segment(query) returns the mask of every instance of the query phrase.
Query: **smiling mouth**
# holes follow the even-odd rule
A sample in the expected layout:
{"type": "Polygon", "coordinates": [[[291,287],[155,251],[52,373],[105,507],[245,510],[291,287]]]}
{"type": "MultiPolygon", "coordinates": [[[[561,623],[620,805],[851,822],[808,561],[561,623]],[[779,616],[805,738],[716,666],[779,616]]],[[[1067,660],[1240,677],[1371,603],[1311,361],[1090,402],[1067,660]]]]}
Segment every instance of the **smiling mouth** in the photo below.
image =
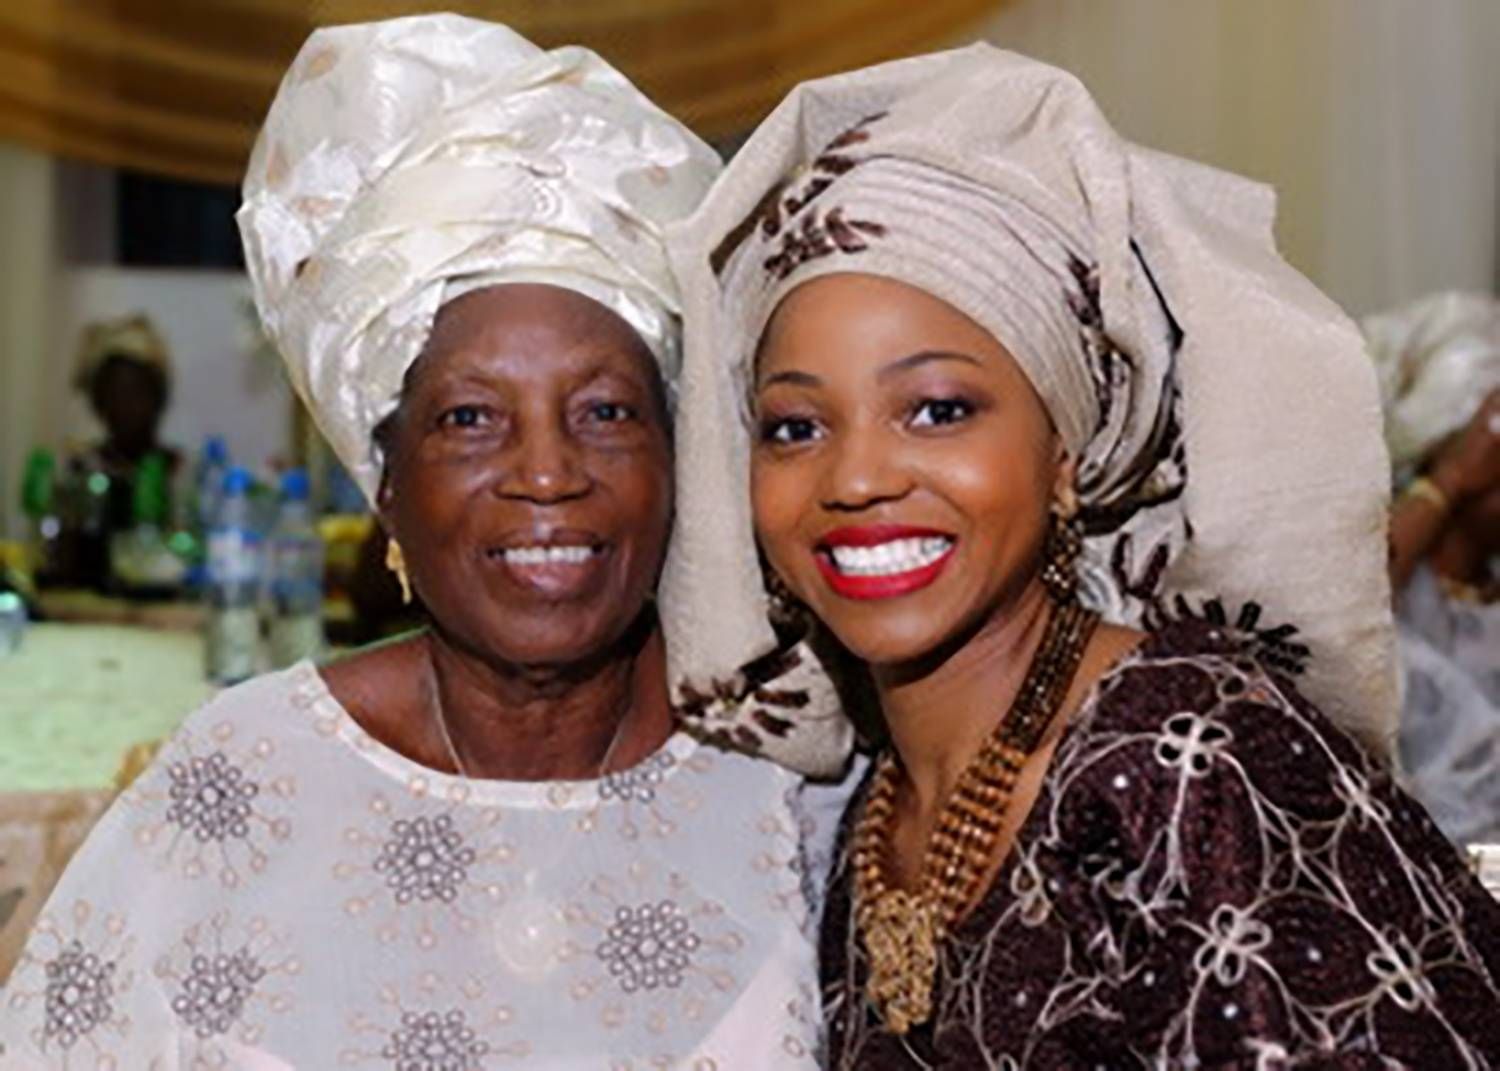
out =
{"type": "Polygon", "coordinates": [[[518,542],[509,546],[498,546],[487,549],[486,558],[499,567],[499,572],[515,587],[549,601],[570,600],[585,597],[598,590],[602,580],[603,563],[608,553],[608,545],[579,533],[556,536],[554,541],[518,542]]]}
{"type": "Polygon", "coordinates": [[[493,549],[488,552],[489,556],[514,567],[528,567],[552,565],[576,565],[585,563],[603,552],[603,545],[591,544],[535,545],[493,549]]]}
{"type": "Polygon", "coordinates": [[[946,535],[898,539],[870,546],[836,545],[827,547],[826,551],[834,567],[841,575],[856,577],[889,577],[925,568],[944,558],[951,551],[955,541],[946,535]]]}
{"type": "Polygon", "coordinates": [[[881,599],[899,596],[924,588],[936,580],[952,556],[958,540],[946,533],[893,527],[873,527],[857,529],[841,529],[828,535],[814,551],[816,561],[827,583],[840,596],[855,599],[881,599]]]}

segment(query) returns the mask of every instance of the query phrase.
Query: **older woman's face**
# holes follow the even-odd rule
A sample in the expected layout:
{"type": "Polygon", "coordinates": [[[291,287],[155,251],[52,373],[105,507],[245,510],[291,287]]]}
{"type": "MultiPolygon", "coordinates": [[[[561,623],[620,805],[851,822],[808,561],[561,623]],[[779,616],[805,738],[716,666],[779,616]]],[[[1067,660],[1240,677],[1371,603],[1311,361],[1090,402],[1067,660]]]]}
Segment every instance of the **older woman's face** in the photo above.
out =
{"type": "Polygon", "coordinates": [[[588,659],[616,641],[639,615],[655,586],[669,531],[673,493],[669,434],[658,371],[648,348],[628,325],[605,307],[575,292],[544,285],[516,284],[488,288],[462,296],[441,309],[426,350],[409,375],[391,438],[380,502],[387,527],[402,546],[413,582],[440,628],[469,649],[521,666],[561,665],[588,659]]]}
{"type": "Polygon", "coordinates": [[[763,337],[757,368],[752,484],[755,519],[763,550],[784,581],[855,655],[875,664],[900,663],[927,656],[979,629],[1036,579],[1050,504],[1072,477],[1041,402],[1015,361],[993,337],[953,307],[911,286],[870,275],[840,274],[817,278],[793,290],[779,306],[763,337]]]}

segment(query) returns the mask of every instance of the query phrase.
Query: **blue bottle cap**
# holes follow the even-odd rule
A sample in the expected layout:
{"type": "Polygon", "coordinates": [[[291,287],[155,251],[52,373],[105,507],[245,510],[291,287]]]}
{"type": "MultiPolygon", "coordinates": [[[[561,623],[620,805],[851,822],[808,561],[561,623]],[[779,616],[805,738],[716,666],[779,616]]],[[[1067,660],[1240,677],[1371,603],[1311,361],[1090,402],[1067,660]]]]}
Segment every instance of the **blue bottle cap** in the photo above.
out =
{"type": "Polygon", "coordinates": [[[203,448],[203,455],[208,462],[215,464],[228,464],[229,454],[226,441],[222,435],[210,435],[205,438],[203,448]]]}
{"type": "Polygon", "coordinates": [[[222,490],[225,495],[248,495],[254,480],[248,470],[240,466],[235,466],[228,469],[225,474],[222,486],[222,490]]]}
{"type": "Polygon", "coordinates": [[[280,483],[280,492],[283,499],[289,501],[306,502],[310,496],[310,484],[307,472],[299,467],[287,471],[282,475],[280,483]]]}

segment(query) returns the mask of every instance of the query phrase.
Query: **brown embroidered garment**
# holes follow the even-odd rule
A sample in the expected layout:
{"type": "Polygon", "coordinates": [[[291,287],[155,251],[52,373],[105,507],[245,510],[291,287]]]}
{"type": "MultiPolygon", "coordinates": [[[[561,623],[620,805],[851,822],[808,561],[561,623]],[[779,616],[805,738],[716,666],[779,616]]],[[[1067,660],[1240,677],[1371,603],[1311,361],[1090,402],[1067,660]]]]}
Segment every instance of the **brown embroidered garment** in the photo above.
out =
{"type": "Polygon", "coordinates": [[[832,1069],[867,1071],[912,1068],[1090,1069],[1203,1068],[1500,1068],[1500,907],[1484,893],[1428,817],[1380,765],[1306,703],[1286,680],[1265,670],[1229,630],[1188,621],[1165,629],[1105,679],[1060,743],[1033,810],[989,892],[940,948],[933,1019],[902,1038],[887,1031],[864,999],[865,957],[853,924],[847,838],[860,804],[851,807],[823,923],[821,954],[832,1069]]]}

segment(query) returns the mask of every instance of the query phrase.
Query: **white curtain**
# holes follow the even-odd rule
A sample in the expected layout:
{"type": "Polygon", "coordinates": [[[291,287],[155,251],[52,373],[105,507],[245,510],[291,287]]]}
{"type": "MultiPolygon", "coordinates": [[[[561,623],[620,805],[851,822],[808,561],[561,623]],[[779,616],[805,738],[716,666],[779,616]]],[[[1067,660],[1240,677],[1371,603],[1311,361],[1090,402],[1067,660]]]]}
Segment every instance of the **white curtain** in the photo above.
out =
{"type": "Polygon", "coordinates": [[[1500,163],[1500,3],[1495,0],[1016,0],[991,20],[984,35],[996,44],[1063,66],[1081,77],[1122,132],[1136,141],[1250,175],[1276,187],[1280,197],[1278,236],[1286,256],[1356,316],[1439,289],[1495,290],[1497,281],[1497,167],[1500,163]]]}

